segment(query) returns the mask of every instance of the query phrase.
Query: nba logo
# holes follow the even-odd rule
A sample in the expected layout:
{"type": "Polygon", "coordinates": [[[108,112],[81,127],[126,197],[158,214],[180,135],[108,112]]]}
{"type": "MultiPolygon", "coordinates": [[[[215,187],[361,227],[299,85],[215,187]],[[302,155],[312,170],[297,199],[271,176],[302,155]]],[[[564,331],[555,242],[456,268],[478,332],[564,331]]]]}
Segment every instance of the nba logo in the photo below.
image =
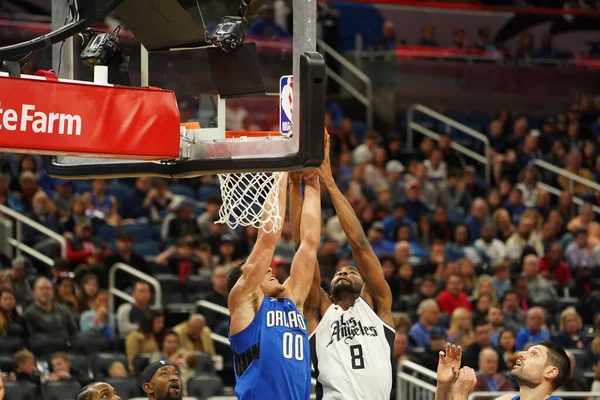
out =
{"type": "Polygon", "coordinates": [[[293,76],[283,76],[280,80],[280,119],[279,130],[282,135],[289,136],[293,133],[292,121],[293,99],[293,76]]]}

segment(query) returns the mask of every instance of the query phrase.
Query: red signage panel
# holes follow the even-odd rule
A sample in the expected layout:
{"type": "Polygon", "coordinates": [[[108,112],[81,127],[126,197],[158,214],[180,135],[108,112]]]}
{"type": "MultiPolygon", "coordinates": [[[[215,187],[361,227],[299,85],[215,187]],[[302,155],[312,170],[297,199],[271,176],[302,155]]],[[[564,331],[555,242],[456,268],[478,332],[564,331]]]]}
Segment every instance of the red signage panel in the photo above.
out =
{"type": "Polygon", "coordinates": [[[150,88],[114,87],[64,81],[0,77],[0,150],[27,153],[150,160],[160,160],[178,158],[180,150],[179,121],[180,117],[174,92],[150,88]]]}

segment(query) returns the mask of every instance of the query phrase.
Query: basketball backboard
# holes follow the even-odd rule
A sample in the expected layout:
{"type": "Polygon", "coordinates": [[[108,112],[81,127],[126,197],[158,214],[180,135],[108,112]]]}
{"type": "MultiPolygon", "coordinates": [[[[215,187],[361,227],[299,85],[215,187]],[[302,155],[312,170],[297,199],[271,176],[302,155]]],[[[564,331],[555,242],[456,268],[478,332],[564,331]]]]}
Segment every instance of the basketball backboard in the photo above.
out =
{"type": "MultiPolygon", "coordinates": [[[[191,177],[209,174],[245,171],[285,171],[319,166],[323,158],[324,101],[325,97],[325,66],[322,56],[316,52],[316,0],[259,0],[251,2],[246,14],[249,24],[244,44],[230,53],[205,42],[204,23],[210,33],[225,16],[237,15],[241,0],[164,0],[159,3],[148,0],[126,0],[116,13],[123,23],[123,31],[133,33],[137,39],[129,44],[134,60],[139,53],[140,68],[130,66],[131,82],[173,91],[177,99],[181,120],[187,126],[176,132],[181,135],[181,150],[179,159],[156,161],[68,156],[55,157],[47,169],[52,176],[68,178],[139,176],[191,177]]],[[[114,107],[128,107],[125,103],[114,107]]]]}

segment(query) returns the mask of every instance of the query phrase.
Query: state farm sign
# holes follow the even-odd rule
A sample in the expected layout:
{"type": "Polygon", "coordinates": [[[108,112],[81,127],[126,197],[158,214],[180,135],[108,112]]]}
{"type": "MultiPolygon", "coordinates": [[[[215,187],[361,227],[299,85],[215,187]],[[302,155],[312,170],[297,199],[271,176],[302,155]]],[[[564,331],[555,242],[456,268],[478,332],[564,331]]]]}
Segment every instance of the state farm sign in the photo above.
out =
{"type": "Polygon", "coordinates": [[[30,130],[36,133],[46,133],[51,134],[53,133],[71,135],[81,135],[82,127],[82,120],[81,116],[54,112],[48,113],[36,111],[36,105],[23,104],[20,110],[8,109],[4,110],[0,102],[0,130],[17,131],[25,132],[30,130]]]}
{"type": "Polygon", "coordinates": [[[180,148],[179,127],[179,114],[174,92],[150,88],[115,87],[65,81],[0,77],[0,151],[31,152],[54,155],[67,155],[148,160],[166,160],[178,157],[180,148]]]}

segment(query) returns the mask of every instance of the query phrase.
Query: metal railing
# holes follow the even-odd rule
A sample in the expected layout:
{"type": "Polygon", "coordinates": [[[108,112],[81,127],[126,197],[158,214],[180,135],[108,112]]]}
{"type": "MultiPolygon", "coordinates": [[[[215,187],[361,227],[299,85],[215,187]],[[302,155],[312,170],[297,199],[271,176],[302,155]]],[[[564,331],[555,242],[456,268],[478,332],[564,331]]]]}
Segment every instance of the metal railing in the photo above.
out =
{"type": "Polygon", "coordinates": [[[435,385],[428,382],[435,382],[437,379],[436,373],[409,360],[399,363],[398,373],[396,377],[397,381],[397,387],[396,392],[398,400],[434,400],[436,388],[435,385]]]}
{"type": "Polygon", "coordinates": [[[569,179],[569,192],[572,194],[574,191],[574,181],[580,184],[588,187],[593,190],[600,191],[600,185],[595,182],[581,177],[573,173],[569,172],[564,169],[542,160],[537,159],[532,161],[529,163],[546,170],[569,179]]]}
{"type": "MultiPolygon", "coordinates": [[[[558,196],[562,194],[563,190],[549,185],[542,182],[538,182],[537,187],[548,192],[553,195],[558,196]]],[[[576,196],[572,196],[573,203],[580,206],[586,204],[586,201],[576,196]]],[[[591,205],[593,212],[600,215],[600,207],[595,205],[591,205]]]]}
{"type": "MultiPolygon", "coordinates": [[[[565,392],[564,391],[553,393],[565,399],[570,398],[581,398],[596,397],[600,397],[600,392],[565,392]]],[[[517,392],[474,392],[469,395],[468,400],[472,400],[476,398],[490,398],[495,399],[501,396],[509,394],[512,395],[517,395],[517,392]]]]}
{"type": "Polygon", "coordinates": [[[60,253],[62,258],[66,258],[67,248],[67,241],[65,237],[55,232],[43,225],[6,206],[0,204],[0,216],[12,218],[15,222],[15,238],[8,237],[7,242],[16,249],[16,255],[24,253],[39,260],[45,264],[52,266],[54,265],[54,260],[46,255],[31,247],[23,243],[23,224],[28,226],[57,241],[60,247],[60,253]]]}
{"type": "Polygon", "coordinates": [[[116,281],[116,275],[117,271],[122,271],[138,279],[146,282],[153,287],[155,292],[154,299],[154,303],[150,307],[154,309],[159,309],[162,305],[162,289],[158,280],[153,277],[138,270],[124,263],[116,263],[111,268],[109,272],[109,281],[108,285],[109,301],[109,311],[114,314],[115,312],[114,308],[115,304],[114,298],[118,297],[130,303],[134,303],[134,298],[125,292],[115,287],[116,281]]]}
{"type": "Polygon", "coordinates": [[[329,67],[327,67],[327,75],[366,107],[366,124],[370,130],[373,126],[373,93],[371,80],[367,75],[351,62],[322,40],[318,38],[317,43],[319,49],[331,57],[365,85],[365,94],[361,93],[357,88],[329,67]]]}
{"type": "Polygon", "coordinates": [[[441,135],[418,123],[414,119],[415,113],[419,112],[439,121],[460,131],[473,138],[483,142],[484,148],[484,156],[454,141],[450,144],[452,148],[470,158],[484,165],[485,171],[485,180],[488,185],[491,180],[490,149],[489,139],[483,134],[442,114],[420,104],[415,104],[408,108],[407,116],[408,128],[407,146],[409,151],[413,151],[414,141],[414,132],[416,131],[437,141],[441,138],[441,135]]]}

